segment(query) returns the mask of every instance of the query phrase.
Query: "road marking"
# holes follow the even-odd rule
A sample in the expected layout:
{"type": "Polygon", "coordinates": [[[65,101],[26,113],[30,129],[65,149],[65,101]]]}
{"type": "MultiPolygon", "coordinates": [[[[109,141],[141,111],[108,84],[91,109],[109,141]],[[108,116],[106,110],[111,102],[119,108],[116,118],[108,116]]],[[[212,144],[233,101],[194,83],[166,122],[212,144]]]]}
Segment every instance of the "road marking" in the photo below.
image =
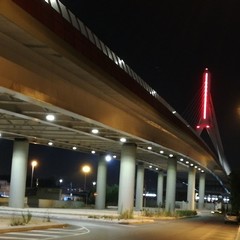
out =
{"type": "MultiPolygon", "coordinates": [[[[57,228],[51,228],[47,230],[53,231],[60,232],[58,231],[68,232],[79,231],[86,230],[86,228],[84,227],[79,227],[81,228],[76,228],[72,229],[62,228],[63,229],[59,228],[61,229],[57,228]]],[[[38,230],[33,230],[36,231],[38,230]]]]}
{"type": "Polygon", "coordinates": [[[0,239],[4,239],[21,240],[40,240],[38,239],[44,240],[48,240],[55,239],[59,237],[60,237],[63,239],[68,238],[72,236],[77,236],[84,235],[90,233],[90,230],[85,227],[79,227],[81,228],[67,229],[54,229],[38,230],[34,230],[22,232],[12,232],[6,233],[1,236],[0,235],[0,239]]]}
{"type": "MultiPolygon", "coordinates": [[[[83,227],[79,229],[83,229],[85,232],[78,233],[66,235],[67,236],[61,236],[62,239],[67,238],[71,236],[77,236],[84,235],[90,233],[90,230],[84,227],[83,227]]],[[[55,238],[43,238],[45,239],[41,239],[44,240],[50,240],[55,238]]],[[[71,231],[73,232],[76,230],[71,231]]]]}
{"type": "MultiPolygon", "coordinates": [[[[23,238],[19,237],[21,238],[17,237],[5,236],[0,236],[0,239],[5,239],[3,240],[10,239],[15,240],[13,239],[18,240],[22,240],[20,239],[26,240],[26,237],[23,238]]],[[[39,237],[38,239],[36,238],[27,238],[27,240],[39,240],[39,237]]]]}
{"type": "Polygon", "coordinates": [[[37,234],[43,234],[43,235],[47,233],[47,235],[50,235],[51,236],[55,234],[58,235],[61,233],[62,234],[69,235],[69,232],[63,231],[59,231],[45,230],[32,230],[27,232],[30,232],[28,233],[37,234]]]}
{"type": "Polygon", "coordinates": [[[44,236],[42,237],[56,237],[59,235],[54,235],[56,236],[48,234],[47,235],[47,231],[46,230],[46,234],[41,234],[33,233],[30,231],[26,232],[14,232],[6,233],[6,235],[14,235],[21,236],[25,236],[26,234],[30,236],[40,237],[44,236]]]}

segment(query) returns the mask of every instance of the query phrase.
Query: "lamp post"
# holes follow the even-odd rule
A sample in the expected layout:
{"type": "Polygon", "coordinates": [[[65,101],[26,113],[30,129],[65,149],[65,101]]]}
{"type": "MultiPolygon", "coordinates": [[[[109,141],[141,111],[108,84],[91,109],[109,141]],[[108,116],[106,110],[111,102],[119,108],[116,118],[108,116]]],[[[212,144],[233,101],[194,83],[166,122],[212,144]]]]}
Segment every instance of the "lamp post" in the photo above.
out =
{"type": "Polygon", "coordinates": [[[91,170],[90,166],[86,165],[85,164],[82,168],[82,170],[84,174],[84,192],[86,189],[86,176],[91,170]]]}
{"type": "Polygon", "coordinates": [[[38,164],[36,160],[33,160],[31,163],[32,168],[31,181],[31,187],[32,189],[33,181],[34,170],[37,165],[38,164]]]}
{"type": "Polygon", "coordinates": [[[84,174],[84,190],[86,195],[85,196],[85,203],[87,206],[88,194],[86,191],[86,178],[87,174],[91,171],[91,169],[89,165],[84,165],[82,168],[82,170],[84,174]]]}
{"type": "Polygon", "coordinates": [[[60,188],[63,182],[63,179],[61,179],[63,178],[59,179],[59,186],[60,188]]]}

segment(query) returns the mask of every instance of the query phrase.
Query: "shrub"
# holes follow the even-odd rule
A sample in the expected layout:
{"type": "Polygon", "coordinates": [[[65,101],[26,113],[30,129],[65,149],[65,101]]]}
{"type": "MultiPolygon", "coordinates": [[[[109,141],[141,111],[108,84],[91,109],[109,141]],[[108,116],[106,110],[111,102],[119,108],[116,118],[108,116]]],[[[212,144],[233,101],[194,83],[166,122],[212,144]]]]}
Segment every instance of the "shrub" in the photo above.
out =
{"type": "Polygon", "coordinates": [[[183,217],[190,216],[196,216],[197,215],[197,211],[195,210],[177,210],[176,212],[176,216],[178,217],[182,217],[185,216],[183,217]]]}
{"type": "Polygon", "coordinates": [[[123,212],[119,215],[119,219],[133,219],[133,210],[127,210],[123,212]]]}
{"type": "Polygon", "coordinates": [[[194,210],[176,210],[176,212],[165,211],[161,209],[156,209],[158,210],[153,211],[149,209],[145,209],[142,211],[142,215],[148,217],[184,217],[193,216],[197,215],[197,212],[194,210]]]}
{"type": "Polygon", "coordinates": [[[50,216],[48,210],[46,214],[48,215],[43,218],[43,222],[51,222],[50,216]]]}
{"type": "Polygon", "coordinates": [[[10,226],[16,226],[28,224],[31,221],[32,215],[28,210],[28,213],[25,215],[23,212],[21,216],[23,217],[22,218],[18,217],[14,217],[16,216],[14,214],[11,219],[10,226]]]}
{"type": "Polygon", "coordinates": [[[27,224],[31,221],[32,215],[28,210],[28,212],[25,216],[23,212],[22,214],[22,219],[24,224],[27,224]]]}
{"type": "Polygon", "coordinates": [[[149,209],[143,209],[142,214],[144,216],[149,217],[153,217],[155,214],[155,212],[154,212],[149,209]]]}

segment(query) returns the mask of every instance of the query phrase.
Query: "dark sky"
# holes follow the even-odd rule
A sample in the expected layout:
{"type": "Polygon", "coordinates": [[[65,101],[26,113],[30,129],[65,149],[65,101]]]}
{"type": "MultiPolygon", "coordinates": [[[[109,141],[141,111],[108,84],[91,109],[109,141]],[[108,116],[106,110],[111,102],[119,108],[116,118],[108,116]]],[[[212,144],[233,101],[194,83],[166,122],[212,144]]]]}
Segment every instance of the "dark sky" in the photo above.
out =
{"type": "MultiPolygon", "coordinates": [[[[91,187],[93,182],[97,180],[96,178],[97,174],[98,155],[89,154],[81,153],[77,151],[74,151],[47,146],[31,144],[29,145],[28,170],[28,187],[30,186],[31,168],[31,160],[37,160],[38,164],[34,171],[34,179],[39,178],[39,180],[44,179],[55,180],[56,184],[59,179],[63,179],[65,186],[69,187],[72,182],[73,187],[77,187],[84,188],[84,174],[81,169],[86,164],[91,167],[91,171],[86,177],[86,185],[89,189],[91,187]]],[[[0,163],[0,180],[3,179],[8,178],[11,171],[11,163],[13,147],[13,141],[2,139],[0,139],[0,152],[1,156],[0,163]]],[[[107,175],[108,183],[109,185],[118,184],[119,176],[119,159],[110,161],[107,165],[108,170],[107,175]]]]}
{"type": "MultiPolygon", "coordinates": [[[[226,158],[233,169],[240,166],[239,152],[240,136],[240,68],[239,64],[240,48],[240,11],[238,1],[228,0],[227,2],[222,0],[149,0],[128,0],[124,1],[100,0],[96,1],[88,0],[60,0],[70,7],[90,29],[152,87],[173,107],[181,114],[188,118],[195,113],[188,110],[193,106],[196,112],[199,107],[199,98],[202,81],[202,73],[207,66],[212,74],[211,92],[226,158]]],[[[80,155],[75,152],[62,150],[54,151],[48,147],[44,147],[44,152],[40,147],[30,145],[30,159],[34,158],[36,153],[42,164],[36,169],[36,176],[53,175],[64,178],[66,170],[71,173],[68,177],[68,181],[79,178],[79,182],[83,183],[83,175],[80,171],[80,166],[87,161],[92,163],[94,169],[96,169],[96,158],[88,155],[80,155]],[[53,166],[56,168],[53,172],[46,171],[53,166]],[[63,166],[66,161],[67,165],[63,166]]],[[[6,151],[6,146],[11,146],[10,142],[0,141],[0,150],[3,154],[3,158],[10,159],[12,150],[6,151]]],[[[0,174],[4,173],[3,169],[10,171],[10,160],[5,165],[0,161],[0,174]]],[[[109,165],[109,173],[113,172],[113,168],[120,164],[115,162],[109,165]]],[[[96,180],[96,171],[89,178],[89,182],[96,180]]],[[[119,177],[115,175],[116,183],[119,177]]]]}
{"type": "Polygon", "coordinates": [[[185,118],[195,115],[199,107],[199,98],[202,81],[202,73],[207,66],[212,74],[211,92],[219,129],[226,157],[233,168],[240,165],[238,154],[240,141],[240,47],[240,6],[237,1],[231,0],[227,1],[219,0],[160,0],[149,0],[145,1],[137,0],[116,1],[106,0],[99,1],[85,0],[61,0],[107,45],[166,100],[172,106],[185,118]],[[194,112],[188,112],[191,107],[194,107],[194,112]]]}

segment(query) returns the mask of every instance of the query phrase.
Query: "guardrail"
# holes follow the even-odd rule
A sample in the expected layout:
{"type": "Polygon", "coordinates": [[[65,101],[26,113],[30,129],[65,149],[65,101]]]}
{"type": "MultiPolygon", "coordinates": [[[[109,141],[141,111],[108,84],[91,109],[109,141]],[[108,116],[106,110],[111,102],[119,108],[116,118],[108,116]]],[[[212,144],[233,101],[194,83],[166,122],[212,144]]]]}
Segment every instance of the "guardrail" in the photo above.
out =
{"type": "MultiPolygon", "coordinates": [[[[188,127],[191,128],[190,126],[167,102],[152,88],[139,76],[120,58],[100,40],[83,22],[64,5],[58,0],[42,0],[47,3],[54,9],[64,18],[75,28],[79,31],[91,42],[100,50],[110,59],[130,76],[148,92],[160,102],[180,120],[188,127]]],[[[191,130],[195,133],[193,129],[191,130]]]]}

